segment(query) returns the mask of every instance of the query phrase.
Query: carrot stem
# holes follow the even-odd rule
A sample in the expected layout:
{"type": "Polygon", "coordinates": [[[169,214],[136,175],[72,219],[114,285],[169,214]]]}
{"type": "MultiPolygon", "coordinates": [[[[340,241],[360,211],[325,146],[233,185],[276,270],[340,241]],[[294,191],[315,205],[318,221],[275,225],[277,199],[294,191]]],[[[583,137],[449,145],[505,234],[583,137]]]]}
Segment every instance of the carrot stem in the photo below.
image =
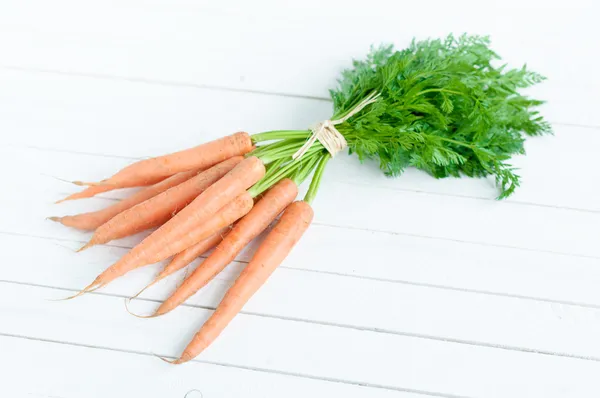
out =
{"type": "Polygon", "coordinates": [[[292,179],[296,184],[298,186],[300,186],[310,174],[313,170],[318,162],[320,157],[316,155],[312,155],[307,158],[304,157],[299,161],[304,162],[304,165],[299,168],[295,174],[292,179]]]}
{"type": "Polygon", "coordinates": [[[255,134],[251,136],[252,142],[255,143],[267,141],[284,139],[295,138],[308,138],[312,132],[309,130],[274,130],[276,131],[271,131],[255,134]]]}
{"type": "Polygon", "coordinates": [[[331,157],[329,153],[328,153],[321,157],[321,158],[313,176],[311,183],[307,192],[304,198],[304,201],[311,205],[315,197],[319,188],[322,178],[324,170],[327,164],[331,157]]]}
{"type": "Polygon", "coordinates": [[[290,158],[290,162],[277,168],[270,169],[271,173],[267,173],[263,178],[248,191],[253,198],[257,197],[259,195],[268,189],[282,179],[295,174],[296,171],[302,164],[300,160],[295,161],[290,158]]]}

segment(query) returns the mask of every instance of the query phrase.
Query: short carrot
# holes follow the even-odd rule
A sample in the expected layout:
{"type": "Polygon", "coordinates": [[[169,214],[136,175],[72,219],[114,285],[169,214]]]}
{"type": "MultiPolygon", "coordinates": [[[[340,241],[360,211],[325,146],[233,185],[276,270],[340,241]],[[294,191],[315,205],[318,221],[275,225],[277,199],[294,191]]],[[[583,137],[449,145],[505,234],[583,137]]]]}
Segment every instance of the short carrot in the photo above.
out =
{"type": "Polygon", "coordinates": [[[231,262],[247,244],[267,228],[270,223],[294,200],[298,192],[297,186],[291,179],[283,179],[271,188],[256,204],[250,212],[235,225],[231,231],[215,249],[213,253],[205,260],[199,266],[184,282],[156,311],[154,316],[162,315],[177,307],[209,282],[231,262]]]}
{"type": "MultiPolygon", "coordinates": [[[[144,188],[130,197],[122,200],[106,208],[93,212],[84,213],[72,216],[54,217],[50,217],[51,220],[59,222],[66,226],[73,227],[82,230],[94,230],[124,211],[161,193],[188,180],[198,173],[196,170],[176,174],[154,185],[144,188]]],[[[86,189],[87,190],[106,188],[108,186],[93,186],[86,189]]]]}
{"type": "Polygon", "coordinates": [[[311,223],[314,214],[310,205],[303,201],[297,201],[288,206],[279,221],[261,244],[250,262],[240,275],[221,301],[216,310],[193,338],[180,357],[171,362],[177,364],[185,363],[198,355],[214,341],[254,294],[264,283],[285,258],[304,233],[311,223]]]}
{"type": "Polygon", "coordinates": [[[220,243],[224,236],[230,231],[230,227],[225,227],[208,237],[189,247],[176,255],[172,259],[151,282],[130,299],[138,297],[141,293],[165,278],[169,276],[188,265],[197,258],[220,243]]]}
{"type": "Polygon", "coordinates": [[[180,172],[198,169],[205,169],[234,156],[244,155],[253,149],[252,141],[248,133],[240,132],[198,146],[170,154],[139,161],[124,168],[111,177],[98,183],[91,183],[77,182],[82,185],[109,185],[122,188],[127,187],[148,185],[148,181],[170,176],[180,172]]]}
{"type": "Polygon", "coordinates": [[[129,236],[147,229],[161,225],[168,221],[174,214],[181,210],[199,195],[229,172],[244,159],[240,156],[236,156],[218,164],[155,196],[132,207],[120,213],[98,228],[88,243],[79,250],[83,250],[97,244],[103,244],[113,240],[129,236]]]}

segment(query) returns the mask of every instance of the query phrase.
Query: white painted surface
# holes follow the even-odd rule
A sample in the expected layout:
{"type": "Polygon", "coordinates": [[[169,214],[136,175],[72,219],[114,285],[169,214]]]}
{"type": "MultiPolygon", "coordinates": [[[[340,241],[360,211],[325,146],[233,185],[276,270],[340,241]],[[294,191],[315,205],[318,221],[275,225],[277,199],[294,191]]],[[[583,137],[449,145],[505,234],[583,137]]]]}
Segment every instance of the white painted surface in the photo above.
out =
{"type": "MultiPolygon", "coordinates": [[[[323,2],[132,0],[94,2],[13,0],[0,3],[0,167],[4,184],[0,198],[0,244],[4,255],[0,275],[0,396],[5,397],[185,397],[310,397],[597,397],[600,393],[600,174],[596,154],[600,144],[600,78],[596,72],[599,6],[593,1],[510,1],[491,6],[472,1],[444,2],[323,2]],[[56,179],[97,179],[138,158],[176,150],[241,129],[253,132],[279,128],[302,128],[329,116],[331,105],[326,98],[339,70],[366,52],[370,43],[393,42],[402,48],[413,37],[441,36],[450,31],[491,34],[495,47],[513,66],[525,62],[550,78],[532,93],[548,100],[543,112],[553,122],[556,135],[527,141],[528,156],[515,159],[523,177],[523,186],[509,201],[494,202],[495,187],[487,180],[436,180],[411,169],[398,179],[385,179],[373,164],[359,165],[355,158],[342,156],[331,163],[315,205],[316,221],[295,251],[210,349],[191,364],[173,368],[151,355],[177,355],[248,260],[250,249],[186,305],[164,318],[143,321],[126,314],[122,301],[152,278],[159,265],[135,271],[100,292],[68,302],[48,301],[79,289],[136,242],[139,236],[77,254],[73,252],[90,236],[47,222],[44,217],[101,208],[124,194],[112,193],[90,200],[53,206],[52,202],[75,189],[56,179]]],[[[133,308],[147,313],[175,287],[181,274],[146,293],[133,308]]]]}

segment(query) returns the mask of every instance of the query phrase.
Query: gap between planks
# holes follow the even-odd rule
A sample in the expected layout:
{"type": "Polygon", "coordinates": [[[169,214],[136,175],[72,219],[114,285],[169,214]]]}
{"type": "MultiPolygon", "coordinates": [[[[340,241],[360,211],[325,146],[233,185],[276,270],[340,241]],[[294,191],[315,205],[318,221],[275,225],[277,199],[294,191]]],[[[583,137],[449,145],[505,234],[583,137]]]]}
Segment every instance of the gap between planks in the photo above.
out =
{"type": "MultiPolygon", "coordinates": [[[[288,267],[282,264],[279,268],[302,272],[307,272],[374,281],[381,282],[423,287],[436,289],[494,296],[525,300],[573,306],[592,309],[600,309],[600,305],[586,303],[566,300],[557,300],[540,297],[506,293],[491,291],[456,287],[452,286],[408,281],[399,279],[375,277],[337,272],[295,267],[288,267]]],[[[560,253],[548,251],[515,247],[488,244],[422,236],[411,234],[402,234],[394,232],[369,230],[370,229],[360,229],[366,231],[397,235],[403,235],[427,239],[450,241],[458,243],[497,247],[514,250],[521,250],[562,256],[591,259],[600,259],[599,257],[560,253]]],[[[4,231],[0,231],[0,234],[59,242],[68,242],[86,244],[87,240],[78,240],[66,238],[56,238],[45,236],[4,231]]],[[[130,250],[133,246],[128,246],[110,243],[97,246],[130,250]]],[[[355,229],[359,228],[350,228],[314,222],[314,225],[336,228],[355,229]]],[[[234,260],[234,262],[241,263],[248,263],[248,261],[242,260],[234,260]]],[[[204,259],[207,257],[203,255],[198,257],[204,259]]]]}
{"type": "Polygon", "coordinates": [[[270,96],[294,98],[320,101],[325,102],[332,102],[329,97],[325,97],[305,95],[289,93],[237,88],[224,86],[175,81],[159,79],[152,79],[133,77],[106,74],[56,70],[6,65],[0,65],[0,69],[29,73],[33,73],[54,74],[52,75],[79,77],[96,79],[122,81],[125,82],[146,84],[171,87],[196,88],[194,89],[221,91],[253,94],[270,96]]]}
{"type": "MultiPolygon", "coordinates": [[[[412,389],[364,382],[358,382],[350,380],[336,378],[315,376],[308,374],[291,372],[248,366],[234,364],[222,362],[194,359],[191,361],[211,365],[271,374],[314,380],[371,388],[418,394],[428,397],[449,398],[473,398],[467,396],[443,393],[439,392],[412,389]]],[[[153,357],[157,356],[158,354],[134,350],[129,350],[104,346],[62,341],[0,332],[0,336],[4,337],[21,339],[40,342],[72,346],[93,349],[153,357]]],[[[166,358],[173,358],[172,356],[166,355],[160,355],[166,358]]]]}
{"type": "MultiPolygon", "coordinates": [[[[555,351],[539,350],[523,347],[500,344],[487,343],[469,340],[443,337],[427,334],[397,331],[381,328],[363,326],[340,323],[306,319],[302,318],[268,314],[257,312],[241,310],[240,313],[245,315],[263,318],[274,319],[290,322],[295,322],[319,325],[329,327],[354,330],[375,333],[443,342],[470,346],[481,347],[517,352],[557,357],[562,357],[587,361],[600,362],[600,357],[579,355],[555,351]]],[[[46,285],[42,284],[18,281],[4,280],[0,280],[0,283],[62,291],[72,293],[77,293],[79,289],[46,285]]],[[[85,293],[103,297],[120,298],[127,301],[130,297],[122,294],[93,291],[95,292],[85,293]]],[[[182,306],[213,311],[217,308],[213,306],[183,303],[182,306]]],[[[151,303],[161,303],[161,300],[142,297],[137,297],[136,300],[151,303]]]]}
{"type": "MultiPolygon", "coordinates": [[[[119,81],[133,83],[137,83],[170,87],[178,87],[217,91],[235,92],[289,98],[303,99],[324,102],[332,102],[331,98],[282,92],[267,91],[252,89],[247,89],[224,86],[193,83],[159,79],[153,79],[125,76],[107,74],[57,70],[9,65],[0,65],[0,69],[28,73],[50,74],[60,76],[119,81]]],[[[548,121],[554,125],[575,127],[593,129],[600,129],[600,125],[591,125],[557,122],[548,121]]]]}

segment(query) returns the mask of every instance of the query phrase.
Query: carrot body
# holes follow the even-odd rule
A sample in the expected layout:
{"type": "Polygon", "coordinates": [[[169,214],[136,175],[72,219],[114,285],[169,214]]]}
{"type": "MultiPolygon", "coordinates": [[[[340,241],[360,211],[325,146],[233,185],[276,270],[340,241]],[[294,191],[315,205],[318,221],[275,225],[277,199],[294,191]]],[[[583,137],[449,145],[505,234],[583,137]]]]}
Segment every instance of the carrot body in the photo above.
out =
{"type": "Polygon", "coordinates": [[[171,241],[157,250],[153,255],[148,257],[151,263],[161,261],[173,255],[181,252],[198,242],[208,237],[217,231],[225,227],[230,225],[247,214],[252,209],[254,202],[252,196],[245,191],[205,221],[200,223],[190,231],[179,238],[171,241]]]}
{"type": "Polygon", "coordinates": [[[175,256],[173,258],[153,280],[151,283],[146,286],[138,293],[133,298],[139,296],[144,291],[155,284],[186,266],[198,257],[218,244],[229,231],[229,227],[225,227],[207,238],[202,240],[179,253],[175,256]]]}
{"type": "Polygon", "coordinates": [[[197,356],[213,342],[252,296],[264,283],[285,258],[304,233],[312,221],[313,211],[310,205],[306,202],[298,201],[289,205],[276,225],[268,235],[258,249],[250,262],[226,294],[211,317],[207,320],[200,330],[185,349],[180,358],[172,362],[177,364],[186,362],[197,356]]]}
{"type": "Polygon", "coordinates": [[[169,264],[161,271],[157,278],[160,280],[168,276],[185,267],[201,255],[214,247],[220,243],[225,235],[229,231],[229,227],[224,227],[215,233],[182,251],[173,257],[169,264]]]}
{"type": "MultiPolygon", "coordinates": [[[[81,291],[78,295],[97,289],[126,273],[141,266],[160,261],[183,250],[229,224],[224,224],[208,231],[206,227],[202,233],[198,233],[194,230],[206,223],[220,210],[230,209],[229,203],[235,198],[239,196],[250,199],[250,205],[245,214],[239,215],[238,219],[248,212],[253,204],[250,195],[244,190],[251,186],[265,175],[265,167],[261,160],[255,157],[248,157],[241,162],[222,178],[207,189],[182,210],[132,249],[118,261],[103,272],[89,285],[81,291]]],[[[221,215],[226,212],[220,211],[221,215]]],[[[220,217],[215,217],[221,221],[220,217]]]]}
{"type": "Polygon", "coordinates": [[[208,283],[232,261],[247,244],[267,228],[270,223],[294,200],[298,192],[296,184],[291,179],[284,179],[271,188],[256,204],[250,212],[235,225],[231,231],[216,248],[213,252],[155,312],[155,316],[167,313],[185,301],[208,283]]]}
{"type": "MultiPolygon", "coordinates": [[[[56,221],[60,222],[64,225],[83,230],[94,230],[124,211],[157,195],[192,178],[198,172],[194,170],[186,172],[179,173],[149,187],[144,188],[130,197],[122,200],[104,209],[94,212],[84,213],[72,216],[56,217],[50,218],[56,221]]],[[[108,186],[94,186],[86,189],[89,190],[99,188],[104,189],[108,186]]]]}
{"type": "MultiPolygon", "coordinates": [[[[153,235],[165,227],[168,223],[164,225],[136,246],[118,261],[102,273],[86,288],[82,292],[93,290],[105,285],[115,279],[136,268],[163,260],[186,249],[239,219],[249,212],[253,205],[252,197],[245,191],[226,205],[217,213],[207,220],[200,221],[194,228],[182,234],[168,236],[157,242],[153,235]]],[[[177,227],[170,227],[172,230],[177,227]]]]}
{"type": "Polygon", "coordinates": [[[244,155],[252,150],[253,146],[249,134],[240,132],[195,147],[169,154],[139,161],[124,168],[108,179],[90,185],[111,185],[117,187],[127,187],[147,185],[148,181],[161,177],[167,177],[180,172],[198,169],[205,169],[234,156],[244,155]]]}
{"type": "Polygon", "coordinates": [[[112,240],[129,236],[144,230],[164,224],[176,213],[182,209],[213,184],[219,180],[243,160],[242,156],[236,156],[218,164],[205,171],[194,176],[181,183],[166,190],[159,194],[120,213],[97,229],[89,242],[82,249],[98,244],[106,243],[112,240]]]}

